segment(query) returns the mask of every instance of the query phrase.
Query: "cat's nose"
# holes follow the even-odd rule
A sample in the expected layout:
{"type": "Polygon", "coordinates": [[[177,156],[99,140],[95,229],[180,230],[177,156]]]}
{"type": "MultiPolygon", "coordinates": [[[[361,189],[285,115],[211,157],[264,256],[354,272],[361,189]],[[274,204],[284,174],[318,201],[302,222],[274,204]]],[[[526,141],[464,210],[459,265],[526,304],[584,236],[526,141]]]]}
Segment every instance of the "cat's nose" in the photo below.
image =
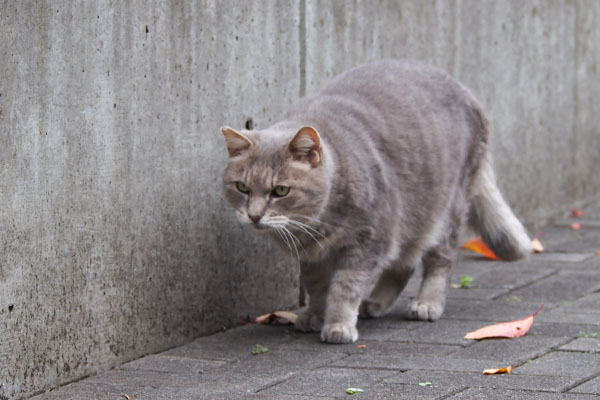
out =
{"type": "Polygon", "coordinates": [[[254,223],[258,223],[262,216],[260,215],[256,215],[248,214],[248,216],[254,223]]]}

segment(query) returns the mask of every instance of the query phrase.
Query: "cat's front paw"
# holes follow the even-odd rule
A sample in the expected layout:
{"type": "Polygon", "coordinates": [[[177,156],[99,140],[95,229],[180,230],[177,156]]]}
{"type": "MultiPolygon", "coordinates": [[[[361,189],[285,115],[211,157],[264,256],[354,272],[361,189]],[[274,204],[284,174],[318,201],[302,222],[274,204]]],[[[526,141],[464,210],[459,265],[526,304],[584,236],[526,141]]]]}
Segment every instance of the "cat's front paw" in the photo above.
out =
{"type": "Polygon", "coordinates": [[[300,314],[295,324],[295,329],[302,332],[319,332],[323,325],[323,318],[312,312],[306,311],[304,313],[300,314]]]}
{"type": "Polygon", "coordinates": [[[444,305],[439,303],[433,303],[422,301],[416,300],[411,303],[409,310],[410,314],[413,319],[425,321],[436,321],[442,316],[444,309],[444,305]]]}
{"type": "Polygon", "coordinates": [[[329,343],[346,343],[355,342],[358,338],[358,331],[354,325],[348,325],[340,323],[335,323],[331,324],[325,324],[321,331],[321,341],[329,343]]]}

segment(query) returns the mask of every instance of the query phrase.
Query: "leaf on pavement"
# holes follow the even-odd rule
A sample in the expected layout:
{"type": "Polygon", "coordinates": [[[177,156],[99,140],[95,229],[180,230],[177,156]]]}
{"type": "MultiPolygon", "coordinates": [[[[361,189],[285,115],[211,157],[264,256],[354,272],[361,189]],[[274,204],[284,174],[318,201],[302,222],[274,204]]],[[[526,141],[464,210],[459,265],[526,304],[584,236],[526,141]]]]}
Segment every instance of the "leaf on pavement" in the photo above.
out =
{"type": "Polygon", "coordinates": [[[481,238],[473,238],[466,241],[462,246],[462,248],[467,249],[482,255],[490,259],[495,260],[500,260],[491,249],[485,244],[481,238]]]}
{"type": "Polygon", "coordinates": [[[494,369],[485,369],[483,372],[484,375],[505,374],[511,374],[513,369],[513,367],[512,366],[508,366],[506,367],[494,369]]]}
{"type": "Polygon", "coordinates": [[[251,353],[252,355],[256,355],[268,352],[269,349],[266,347],[259,344],[257,344],[252,348],[251,353]]]}
{"type": "Polygon", "coordinates": [[[286,324],[288,323],[295,324],[298,318],[297,314],[287,311],[275,311],[270,313],[259,316],[254,319],[257,324],[286,324]]]}
{"type": "Polygon", "coordinates": [[[573,230],[580,230],[582,226],[579,222],[574,222],[570,224],[570,228],[573,230]]]}
{"type": "Polygon", "coordinates": [[[531,243],[532,247],[532,250],[536,253],[542,253],[544,250],[544,248],[542,244],[539,239],[535,238],[536,239],[533,239],[531,243]]]}
{"type": "Polygon", "coordinates": [[[571,213],[571,216],[574,217],[582,217],[586,216],[586,213],[584,211],[577,209],[573,209],[571,213]]]}
{"type": "Polygon", "coordinates": [[[511,338],[515,338],[523,336],[528,332],[534,321],[534,317],[543,309],[543,302],[538,309],[531,315],[523,319],[500,323],[483,327],[475,331],[467,333],[464,338],[467,339],[475,339],[498,338],[502,337],[511,338]]]}
{"type": "Polygon", "coordinates": [[[363,392],[365,391],[359,388],[347,388],[346,391],[346,393],[352,395],[356,393],[363,392]]]}

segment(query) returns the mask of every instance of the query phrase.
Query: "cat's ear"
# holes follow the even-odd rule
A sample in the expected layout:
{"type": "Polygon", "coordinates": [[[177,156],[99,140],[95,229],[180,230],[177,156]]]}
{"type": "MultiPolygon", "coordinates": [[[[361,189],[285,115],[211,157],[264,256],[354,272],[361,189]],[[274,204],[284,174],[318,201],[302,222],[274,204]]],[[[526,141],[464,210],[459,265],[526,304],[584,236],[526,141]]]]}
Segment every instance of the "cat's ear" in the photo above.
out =
{"type": "Polygon", "coordinates": [[[251,140],[242,134],[229,127],[226,126],[221,128],[221,131],[225,138],[228,151],[231,158],[237,156],[248,149],[253,144],[251,140]]]}
{"type": "Polygon", "coordinates": [[[300,129],[289,143],[288,148],[294,159],[300,161],[308,162],[312,167],[316,167],[320,163],[322,156],[322,149],[320,136],[314,128],[310,126],[305,126],[300,129]]]}

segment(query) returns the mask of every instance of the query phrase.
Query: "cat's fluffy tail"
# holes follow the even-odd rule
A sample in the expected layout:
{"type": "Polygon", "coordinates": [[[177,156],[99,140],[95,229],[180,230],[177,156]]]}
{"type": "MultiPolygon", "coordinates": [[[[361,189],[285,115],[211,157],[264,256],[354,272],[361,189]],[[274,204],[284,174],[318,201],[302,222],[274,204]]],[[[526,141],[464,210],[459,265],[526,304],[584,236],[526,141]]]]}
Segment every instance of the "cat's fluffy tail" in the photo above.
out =
{"type": "Polygon", "coordinates": [[[474,181],[472,202],[469,217],[469,224],[481,234],[483,240],[495,253],[500,258],[507,261],[513,261],[525,257],[531,253],[531,241],[524,228],[503,198],[497,186],[489,152],[486,152],[474,181]]]}

